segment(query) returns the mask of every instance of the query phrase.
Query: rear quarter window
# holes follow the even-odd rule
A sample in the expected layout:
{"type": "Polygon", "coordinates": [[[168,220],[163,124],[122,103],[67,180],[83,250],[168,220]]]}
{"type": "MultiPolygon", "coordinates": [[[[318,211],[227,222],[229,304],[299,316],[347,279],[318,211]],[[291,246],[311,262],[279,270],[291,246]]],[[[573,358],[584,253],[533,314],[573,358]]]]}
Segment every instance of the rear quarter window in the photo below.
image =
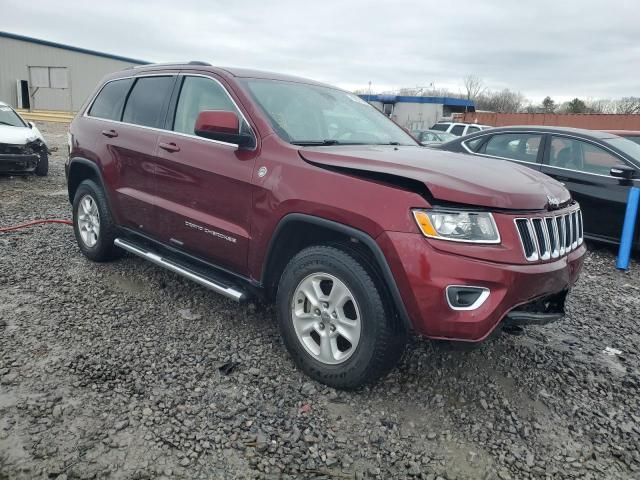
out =
{"type": "Polygon", "coordinates": [[[90,108],[88,115],[94,117],[111,120],[120,120],[122,113],[122,109],[128,92],[133,81],[132,79],[124,79],[120,80],[115,80],[105,84],[98,94],[90,108]]]}

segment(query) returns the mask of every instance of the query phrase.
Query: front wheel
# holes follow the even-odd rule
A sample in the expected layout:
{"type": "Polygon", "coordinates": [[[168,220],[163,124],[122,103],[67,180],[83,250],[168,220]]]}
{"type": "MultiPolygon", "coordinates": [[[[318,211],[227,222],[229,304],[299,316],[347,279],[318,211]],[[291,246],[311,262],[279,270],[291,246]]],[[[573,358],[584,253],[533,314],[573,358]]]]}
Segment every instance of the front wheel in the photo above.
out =
{"type": "Polygon", "coordinates": [[[296,365],[308,375],[318,381],[335,388],[352,389],[375,381],[390,371],[396,364],[403,352],[406,340],[406,332],[399,326],[393,309],[384,299],[379,287],[363,263],[346,250],[330,246],[314,246],[303,250],[290,261],[281,278],[276,299],[279,325],[284,342],[296,365]]]}
{"type": "Polygon", "coordinates": [[[47,152],[43,151],[40,155],[39,161],[35,171],[36,176],[47,176],[49,169],[49,157],[47,152]]]}

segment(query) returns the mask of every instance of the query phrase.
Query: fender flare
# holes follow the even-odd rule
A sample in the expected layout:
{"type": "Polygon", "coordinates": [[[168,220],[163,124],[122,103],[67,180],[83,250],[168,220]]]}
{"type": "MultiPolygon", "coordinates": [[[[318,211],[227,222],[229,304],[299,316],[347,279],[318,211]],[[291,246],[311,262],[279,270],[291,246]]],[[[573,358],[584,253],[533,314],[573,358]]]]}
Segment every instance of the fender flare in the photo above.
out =
{"type": "Polygon", "coordinates": [[[69,182],[72,170],[75,165],[81,165],[86,167],[90,169],[95,173],[98,180],[105,191],[105,194],[108,200],[110,200],[107,192],[106,191],[102,173],[100,169],[96,163],[82,157],[75,157],[70,160],[66,166],[65,171],[66,169],[67,185],[68,195],[70,203],[73,203],[73,197],[71,188],[71,184],[69,182]]]}
{"type": "Polygon", "coordinates": [[[284,227],[293,222],[297,222],[308,223],[335,231],[356,239],[364,244],[372,253],[385,283],[402,324],[408,332],[414,329],[413,327],[393,274],[387,261],[380,247],[377,243],[370,235],[363,231],[338,222],[311,215],[299,213],[291,213],[286,215],[281,219],[276,227],[270,240],[266,251],[264,266],[261,276],[261,284],[266,286],[268,267],[272,259],[272,255],[275,248],[276,240],[284,227]]]}

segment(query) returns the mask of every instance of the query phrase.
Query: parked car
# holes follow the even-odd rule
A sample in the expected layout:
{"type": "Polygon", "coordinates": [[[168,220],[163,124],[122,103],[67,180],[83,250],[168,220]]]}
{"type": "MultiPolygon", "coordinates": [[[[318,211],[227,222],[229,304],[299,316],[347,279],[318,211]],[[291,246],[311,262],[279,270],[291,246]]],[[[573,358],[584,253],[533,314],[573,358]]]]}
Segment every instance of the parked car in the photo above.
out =
{"type": "Polygon", "coordinates": [[[33,173],[39,176],[46,176],[48,172],[48,149],[44,138],[34,123],[25,121],[16,111],[4,102],[0,102],[0,174],[10,173],[14,174],[33,173]]]}
{"type": "Polygon", "coordinates": [[[411,133],[421,144],[425,146],[442,143],[448,141],[453,140],[457,138],[456,136],[450,133],[442,131],[434,130],[418,130],[411,133]]]}
{"type": "Polygon", "coordinates": [[[432,126],[432,130],[447,132],[452,134],[458,137],[463,136],[492,128],[491,126],[485,125],[476,124],[472,124],[453,122],[438,122],[432,126]]]}
{"type": "MultiPolygon", "coordinates": [[[[478,157],[478,161],[492,161],[497,158],[509,160],[542,172],[562,182],[583,208],[585,237],[611,243],[619,243],[625,213],[627,196],[631,185],[640,186],[640,145],[610,133],[561,127],[522,126],[518,127],[502,127],[479,133],[441,145],[446,150],[470,154],[478,157]]],[[[640,247],[640,227],[636,231],[635,246],[640,247]]]]}
{"type": "Polygon", "coordinates": [[[640,131],[634,130],[606,130],[605,133],[610,133],[627,139],[635,143],[640,144],[640,131]]]}
{"type": "Polygon", "coordinates": [[[470,168],[466,157],[424,148],[392,121],[354,94],[308,80],[247,70],[216,68],[201,62],[139,67],[107,76],[70,125],[70,152],[66,170],[76,238],[81,252],[92,261],[107,261],[127,251],[240,302],[252,296],[275,302],[281,336],[295,363],[312,378],[338,388],[352,388],[373,381],[390,370],[401,356],[409,330],[431,338],[471,342],[482,341],[504,322],[545,322],[562,318],[566,294],[579,276],[584,254],[580,210],[561,183],[517,165],[496,160],[470,168]],[[536,238],[551,239],[552,244],[539,245],[536,238]]]}

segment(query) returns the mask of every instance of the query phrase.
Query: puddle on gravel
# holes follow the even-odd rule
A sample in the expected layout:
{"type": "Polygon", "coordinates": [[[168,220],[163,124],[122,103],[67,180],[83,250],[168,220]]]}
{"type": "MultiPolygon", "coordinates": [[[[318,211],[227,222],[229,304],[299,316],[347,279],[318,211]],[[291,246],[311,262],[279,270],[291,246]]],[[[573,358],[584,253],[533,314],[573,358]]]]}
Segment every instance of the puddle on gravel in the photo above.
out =
{"type": "Polygon", "coordinates": [[[125,293],[131,293],[135,294],[140,293],[146,290],[146,285],[141,281],[135,278],[125,277],[121,275],[116,274],[112,274],[107,276],[107,281],[113,286],[117,289],[125,293]]]}

